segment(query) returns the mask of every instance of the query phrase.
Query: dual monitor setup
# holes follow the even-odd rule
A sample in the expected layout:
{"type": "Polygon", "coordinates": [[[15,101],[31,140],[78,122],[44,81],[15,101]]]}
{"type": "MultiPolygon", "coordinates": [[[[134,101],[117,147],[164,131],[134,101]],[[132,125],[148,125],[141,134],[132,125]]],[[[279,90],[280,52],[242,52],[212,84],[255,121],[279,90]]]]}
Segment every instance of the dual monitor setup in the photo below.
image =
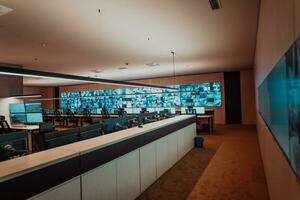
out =
{"type": "Polygon", "coordinates": [[[31,103],[13,103],[9,105],[10,118],[12,123],[15,124],[31,124],[42,123],[43,121],[42,109],[41,104],[40,102],[35,102],[31,103]]]}

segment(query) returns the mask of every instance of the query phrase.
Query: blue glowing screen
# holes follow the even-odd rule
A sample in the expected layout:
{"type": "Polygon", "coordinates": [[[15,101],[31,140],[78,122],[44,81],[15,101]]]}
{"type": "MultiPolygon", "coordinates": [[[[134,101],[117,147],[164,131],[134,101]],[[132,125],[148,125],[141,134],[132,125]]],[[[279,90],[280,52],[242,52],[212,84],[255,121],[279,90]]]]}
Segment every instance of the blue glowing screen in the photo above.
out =
{"type": "Polygon", "coordinates": [[[259,111],[261,116],[264,120],[287,159],[296,175],[300,178],[300,123],[299,125],[300,117],[300,37],[298,39],[276,65],[264,80],[258,88],[259,106],[259,111]]]}
{"type": "Polygon", "coordinates": [[[95,109],[104,107],[109,108],[127,107],[128,108],[153,108],[183,106],[181,107],[192,106],[221,106],[221,82],[212,82],[210,83],[206,83],[183,85],[173,85],[168,87],[176,88],[178,90],[172,90],[168,89],[144,87],[136,88],[127,88],[108,90],[83,91],[77,92],[64,92],[60,93],[61,101],[61,109],[81,109],[86,108],[95,109]]]}

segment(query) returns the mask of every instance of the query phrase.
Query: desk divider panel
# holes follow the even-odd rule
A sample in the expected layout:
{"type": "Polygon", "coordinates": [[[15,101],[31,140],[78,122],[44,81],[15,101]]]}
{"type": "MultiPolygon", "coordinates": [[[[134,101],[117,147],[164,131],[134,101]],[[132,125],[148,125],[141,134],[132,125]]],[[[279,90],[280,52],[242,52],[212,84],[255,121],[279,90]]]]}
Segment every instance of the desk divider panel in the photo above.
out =
{"type": "Polygon", "coordinates": [[[2,182],[0,182],[0,188],[1,198],[6,199],[25,199],[36,195],[65,182],[75,177],[85,173],[113,160],[137,149],[187,126],[195,122],[196,118],[189,118],[148,132],[102,148],[86,153],[80,154],[74,157],[62,161],[33,171],[2,182]]]}

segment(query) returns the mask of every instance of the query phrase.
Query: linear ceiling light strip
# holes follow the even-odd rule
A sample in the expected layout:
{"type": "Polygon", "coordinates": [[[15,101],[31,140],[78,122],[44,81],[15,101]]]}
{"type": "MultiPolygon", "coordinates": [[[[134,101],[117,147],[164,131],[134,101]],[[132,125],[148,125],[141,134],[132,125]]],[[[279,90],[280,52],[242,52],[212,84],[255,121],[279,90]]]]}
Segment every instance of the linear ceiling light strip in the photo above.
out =
{"type": "Polygon", "coordinates": [[[0,64],[0,74],[10,75],[21,76],[35,77],[46,78],[50,78],[61,79],[77,81],[93,83],[106,84],[117,85],[121,85],[133,87],[146,87],[159,88],[176,90],[176,89],[168,87],[155,85],[146,84],[130,82],[125,81],[121,81],[106,79],[87,77],[79,76],[75,75],[63,74],[58,73],[41,71],[28,69],[12,67],[10,66],[0,64]]]}

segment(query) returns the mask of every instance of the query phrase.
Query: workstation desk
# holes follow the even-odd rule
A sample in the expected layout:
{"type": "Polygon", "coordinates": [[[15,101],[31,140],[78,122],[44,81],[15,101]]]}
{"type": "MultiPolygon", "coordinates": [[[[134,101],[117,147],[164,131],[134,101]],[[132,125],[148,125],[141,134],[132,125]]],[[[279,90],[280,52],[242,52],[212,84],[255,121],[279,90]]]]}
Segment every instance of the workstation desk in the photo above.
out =
{"type": "Polygon", "coordinates": [[[83,126],[83,123],[85,119],[94,118],[98,118],[102,119],[107,118],[115,118],[120,116],[121,115],[112,114],[108,115],[98,114],[84,115],[78,114],[70,115],[64,114],[60,114],[62,115],[45,115],[45,117],[51,119],[52,123],[54,124],[56,118],[62,118],[65,122],[66,120],[66,126],[68,126],[68,119],[70,119],[74,118],[79,120],[80,121],[80,125],[83,126]]]}
{"type": "Polygon", "coordinates": [[[0,189],[1,199],[34,199],[38,200],[53,199],[59,200],[72,199],[76,200],[82,199],[86,200],[95,199],[135,199],[188,152],[193,148],[193,139],[196,134],[196,116],[182,115],[144,125],[143,128],[136,127],[101,136],[29,155],[0,163],[0,189]]]}

